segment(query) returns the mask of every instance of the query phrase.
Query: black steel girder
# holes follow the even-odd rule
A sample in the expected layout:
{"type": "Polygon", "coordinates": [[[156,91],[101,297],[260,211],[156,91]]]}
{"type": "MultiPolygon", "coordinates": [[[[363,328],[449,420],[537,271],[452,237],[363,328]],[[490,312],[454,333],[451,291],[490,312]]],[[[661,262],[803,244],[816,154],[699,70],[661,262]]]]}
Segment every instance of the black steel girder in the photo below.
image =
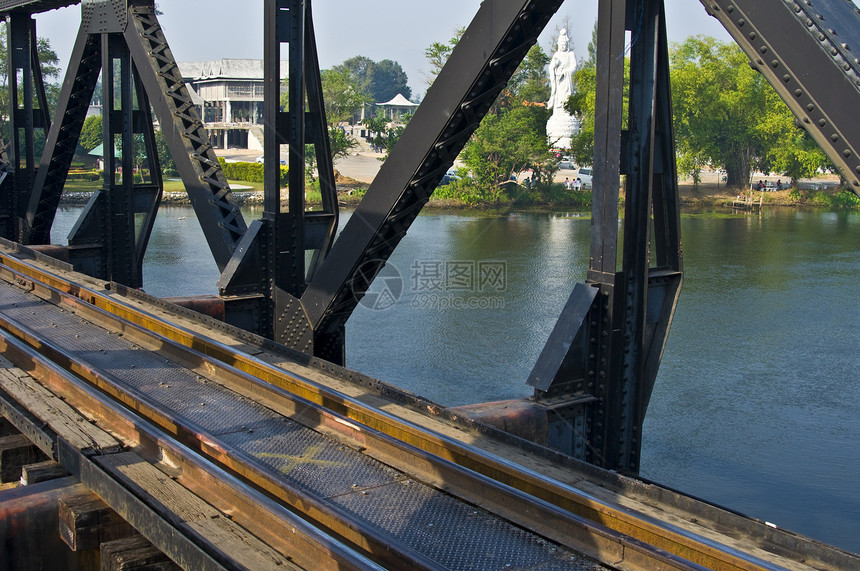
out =
{"type": "MultiPolygon", "coordinates": [[[[252,224],[218,283],[222,295],[257,293],[263,295],[267,309],[258,313],[262,318],[257,328],[260,333],[305,352],[313,352],[314,336],[301,307],[300,298],[308,282],[324,264],[337,230],[338,207],[311,8],[310,0],[266,0],[265,5],[265,109],[265,189],[263,219],[252,224]],[[307,211],[304,198],[306,145],[313,145],[322,199],[322,211],[307,211]],[[282,44],[289,44],[289,111],[280,110],[280,57],[282,44]],[[281,204],[279,158],[282,143],[289,147],[289,190],[287,211],[283,213],[281,204]]],[[[336,361],[343,362],[343,342],[332,351],[336,361]]],[[[228,320],[235,319],[227,309],[228,320]]]]}
{"type": "Polygon", "coordinates": [[[123,35],[177,167],[218,268],[224,270],[247,229],[245,222],[237,206],[232,202],[230,189],[196,108],[185,84],[156,15],[152,0],[128,0],[128,22],[123,35]]]}
{"type": "Polygon", "coordinates": [[[0,231],[4,237],[20,240],[24,233],[26,209],[37,170],[35,143],[35,129],[42,129],[46,134],[50,128],[50,117],[37,49],[36,23],[29,13],[14,12],[7,15],[9,116],[9,144],[6,161],[7,180],[0,196],[0,231]]]}
{"type": "MultiPolygon", "coordinates": [[[[158,22],[152,0],[128,0],[108,2],[93,0],[82,3],[82,23],[58,105],[61,116],[59,123],[50,131],[39,175],[32,187],[28,186],[28,204],[21,240],[33,243],[47,243],[50,239],[50,230],[95,84],[102,69],[100,37],[110,34],[117,35],[112,44],[126,46],[135,69],[133,90],[138,101],[149,100],[135,114],[133,119],[114,120],[115,125],[125,122],[129,129],[134,122],[134,133],[143,134],[151,166],[157,162],[151,130],[150,104],[155,112],[218,267],[224,269],[247,228],[239,210],[232,202],[229,187],[158,22]]],[[[160,180],[137,186],[128,199],[132,211],[144,215],[143,222],[129,227],[126,246],[117,252],[99,251],[109,237],[103,233],[107,221],[94,214],[95,201],[74,228],[79,270],[108,278],[108,257],[115,257],[115,268],[123,258],[134,268],[142,260],[154,216],[152,205],[159,203],[161,192],[160,173],[152,175],[160,180]]],[[[140,281],[140,270],[113,274],[112,278],[132,286],[140,281]]]]}
{"type": "Polygon", "coordinates": [[[484,2],[384,164],[326,259],[300,298],[304,314],[298,326],[311,328],[315,336],[314,354],[337,361],[343,343],[342,332],[345,323],[448,169],[560,4],[561,0],[498,0],[493,2],[484,2]]]}
{"type": "Polygon", "coordinates": [[[143,259],[163,192],[161,172],[156,149],[150,103],[122,35],[117,32],[88,36],[100,42],[102,81],[104,161],[103,182],[102,188],[94,192],[69,236],[69,261],[77,268],[86,269],[88,273],[133,287],[141,287],[143,283],[143,259]],[[135,158],[140,155],[146,158],[141,163],[135,158]]]}
{"type": "Polygon", "coordinates": [[[60,94],[56,111],[57,127],[50,130],[27,210],[23,243],[36,244],[49,244],[51,229],[64,186],[77,146],[90,103],[101,71],[101,42],[99,36],[88,34],[82,26],[78,33],[66,76],[60,94]]]}

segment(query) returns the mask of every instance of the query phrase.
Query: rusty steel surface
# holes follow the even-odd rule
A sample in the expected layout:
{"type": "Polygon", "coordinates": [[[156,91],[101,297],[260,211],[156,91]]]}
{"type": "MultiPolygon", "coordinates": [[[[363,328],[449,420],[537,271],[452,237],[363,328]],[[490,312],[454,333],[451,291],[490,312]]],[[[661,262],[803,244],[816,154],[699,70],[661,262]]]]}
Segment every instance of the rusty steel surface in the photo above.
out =
{"type": "MultiPolygon", "coordinates": [[[[382,480],[367,480],[359,469],[347,493],[330,482],[319,484],[312,475],[325,466],[345,462],[339,447],[313,446],[295,434],[307,434],[307,426],[365,450],[365,454],[386,460],[400,474],[417,471],[425,478],[437,478],[447,491],[468,497],[514,519],[535,509],[535,496],[543,499],[536,504],[555,503],[544,516],[518,520],[518,524],[552,535],[572,536],[585,530],[589,542],[609,551],[613,545],[623,545],[627,562],[648,557],[647,542],[675,555],[660,564],[691,565],[690,560],[714,568],[769,568],[768,562],[719,547],[717,541],[661,524],[656,518],[609,505],[592,496],[467,445],[402,421],[290,373],[162,320],[160,333],[254,372],[258,378],[221,366],[197,353],[181,357],[185,349],[162,338],[158,342],[120,318],[102,314],[92,304],[113,308],[114,313],[154,325],[154,316],[96,291],[74,284],[5,255],[4,280],[23,283],[43,298],[52,298],[77,322],[83,315],[123,334],[121,338],[114,335],[104,347],[110,354],[142,357],[143,361],[123,364],[92,350],[76,349],[94,357],[93,363],[68,364],[76,371],[170,431],[196,442],[211,458],[281,498],[311,505],[308,496],[296,501],[312,485],[323,485],[320,495],[335,494],[334,511],[351,511],[353,517],[365,517],[350,502],[355,498],[372,511],[374,490],[381,481],[392,490],[403,490],[405,476],[390,474],[382,480]],[[211,371],[203,380],[189,379],[187,391],[167,380],[160,381],[171,388],[151,382],[148,390],[153,394],[181,393],[173,399],[173,411],[160,409],[143,390],[146,369],[175,373],[178,366],[165,361],[191,360],[199,370],[211,371]],[[35,282],[32,277],[39,276],[79,296],[72,300],[35,282]],[[258,411],[256,423],[236,412],[238,406],[258,411]],[[161,356],[146,366],[147,345],[158,348],[161,356]],[[473,470],[481,470],[506,484],[500,488],[488,476],[476,477],[473,470]],[[285,478],[293,483],[290,493],[278,484],[285,478]],[[257,447],[263,442],[277,444],[272,452],[257,447]],[[134,343],[132,350],[117,348],[120,341],[134,343]],[[299,425],[284,420],[270,410],[292,417],[299,425]],[[117,389],[128,382],[135,386],[121,394],[117,389]],[[288,394],[288,390],[306,396],[306,400],[288,394]],[[313,404],[310,399],[325,404],[325,409],[313,404]],[[243,396],[227,397],[233,390],[243,396]],[[11,271],[12,266],[30,276],[11,271]]],[[[8,319],[6,327],[46,351],[51,344],[8,319]]],[[[52,316],[55,326],[43,326],[48,333],[65,328],[52,316]]],[[[779,532],[762,527],[762,533],[774,533],[768,540],[778,542],[779,532]]],[[[745,533],[757,533],[751,526],[745,533]]]]}

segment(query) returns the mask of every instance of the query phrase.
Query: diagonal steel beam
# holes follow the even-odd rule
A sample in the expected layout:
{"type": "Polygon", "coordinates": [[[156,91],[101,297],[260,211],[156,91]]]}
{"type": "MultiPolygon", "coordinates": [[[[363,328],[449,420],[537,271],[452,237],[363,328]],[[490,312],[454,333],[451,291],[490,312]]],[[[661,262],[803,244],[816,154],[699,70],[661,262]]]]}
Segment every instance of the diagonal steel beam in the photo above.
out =
{"type": "Polygon", "coordinates": [[[48,134],[45,149],[27,209],[25,243],[38,244],[50,244],[50,232],[80,135],[101,69],[101,44],[98,36],[90,35],[81,27],[74,46],[67,73],[60,94],[56,111],[57,118],[48,134]]]}
{"type": "Polygon", "coordinates": [[[492,2],[484,2],[375,179],[301,299],[311,325],[319,335],[337,334],[393,251],[467,141],[560,4],[561,0],[497,0],[492,2]]]}
{"type": "Polygon", "coordinates": [[[247,228],[241,213],[232,200],[230,189],[196,108],[185,84],[156,15],[152,0],[129,0],[128,24],[123,34],[163,132],[168,145],[219,270],[223,271],[247,228]]]}

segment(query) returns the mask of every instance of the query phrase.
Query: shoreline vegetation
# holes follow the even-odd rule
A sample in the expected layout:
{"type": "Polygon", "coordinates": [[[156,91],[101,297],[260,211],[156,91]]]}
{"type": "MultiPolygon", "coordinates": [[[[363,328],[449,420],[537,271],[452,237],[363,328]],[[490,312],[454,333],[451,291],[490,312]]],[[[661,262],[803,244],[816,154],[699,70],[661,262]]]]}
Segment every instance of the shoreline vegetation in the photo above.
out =
{"type": "MultiPolygon", "coordinates": [[[[729,208],[753,210],[774,206],[812,207],[860,209],[860,198],[848,189],[838,185],[838,178],[831,175],[818,184],[801,186],[783,190],[761,192],[757,190],[729,188],[717,182],[700,182],[696,184],[689,180],[679,182],[680,203],[682,210],[698,211],[710,208],[729,208]]],[[[528,193],[524,187],[513,183],[492,200],[462,200],[452,196],[451,192],[436,192],[425,207],[432,209],[487,210],[499,211],[528,208],[588,210],[590,206],[590,191],[573,191],[565,189],[563,184],[558,182],[539,192],[528,193]]],[[[263,204],[263,183],[230,180],[233,199],[238,206],[254,206],[263,204]]],[[[353,207],[359,203],[369,185],[335,173],[340,206],[353,207]]],[[[100,179],[91,180],[68,180],[62,199],[63,204],[86,203],[93,191],[100,187],[100,179]]],[[[162,205],[189,205],[190,201],[180,179],[165,177],[162,205]]],[[[306,191],[307,205],[312,207],[322,203],[318,188],[311,182],[306,191]]],[[[287,190],[282,188],[282,200],[286,201],[287,190]]],[[[622,190],[620,201],[624,199],[622,190]]]]}

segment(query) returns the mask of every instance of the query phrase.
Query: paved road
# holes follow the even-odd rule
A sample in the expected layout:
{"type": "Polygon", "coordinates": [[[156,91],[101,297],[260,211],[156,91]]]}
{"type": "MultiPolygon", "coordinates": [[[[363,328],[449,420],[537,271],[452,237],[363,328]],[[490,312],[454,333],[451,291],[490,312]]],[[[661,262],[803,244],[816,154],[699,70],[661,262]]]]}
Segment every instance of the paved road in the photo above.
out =
{"type": "MultiPolygon", "coordinates": [[[[379,159],[384,155],[367,151],[362,152],[339,159],[335,163],[335,168],[343,175],[368,184],[373,181],[382,163],[379,159]]],[[[228,161],[244,161],[253,162],[262,154],[259,150],[236,149],[216,149],[216,154],[228,161]]],[[[286,146],[282,146],[281,155],[285,159],[288,155],[286,146]]]]}
{"type": "MultiPolygon", "coordinates": [[[[335,168],[343,175],[364,183],[371,184],[382,164],[381,158],[382,154],[369,151],[363,151],[335,161],[335,168]]],[[[217,149],[216,153],[227,160],[246,161],[254,161],[261,155],[261,151],[242,149],[217,149]]],[[[576,176],[576,170],[562,169],[556,172],[554,180],[561,183],[567,178],[573,180],[576,176]]],[[[281,157],[288,157],[286,146],[282,146],[281,157]]],[[[521,173],[519,179],[523,180],[529,173],[521,173]]]]}

